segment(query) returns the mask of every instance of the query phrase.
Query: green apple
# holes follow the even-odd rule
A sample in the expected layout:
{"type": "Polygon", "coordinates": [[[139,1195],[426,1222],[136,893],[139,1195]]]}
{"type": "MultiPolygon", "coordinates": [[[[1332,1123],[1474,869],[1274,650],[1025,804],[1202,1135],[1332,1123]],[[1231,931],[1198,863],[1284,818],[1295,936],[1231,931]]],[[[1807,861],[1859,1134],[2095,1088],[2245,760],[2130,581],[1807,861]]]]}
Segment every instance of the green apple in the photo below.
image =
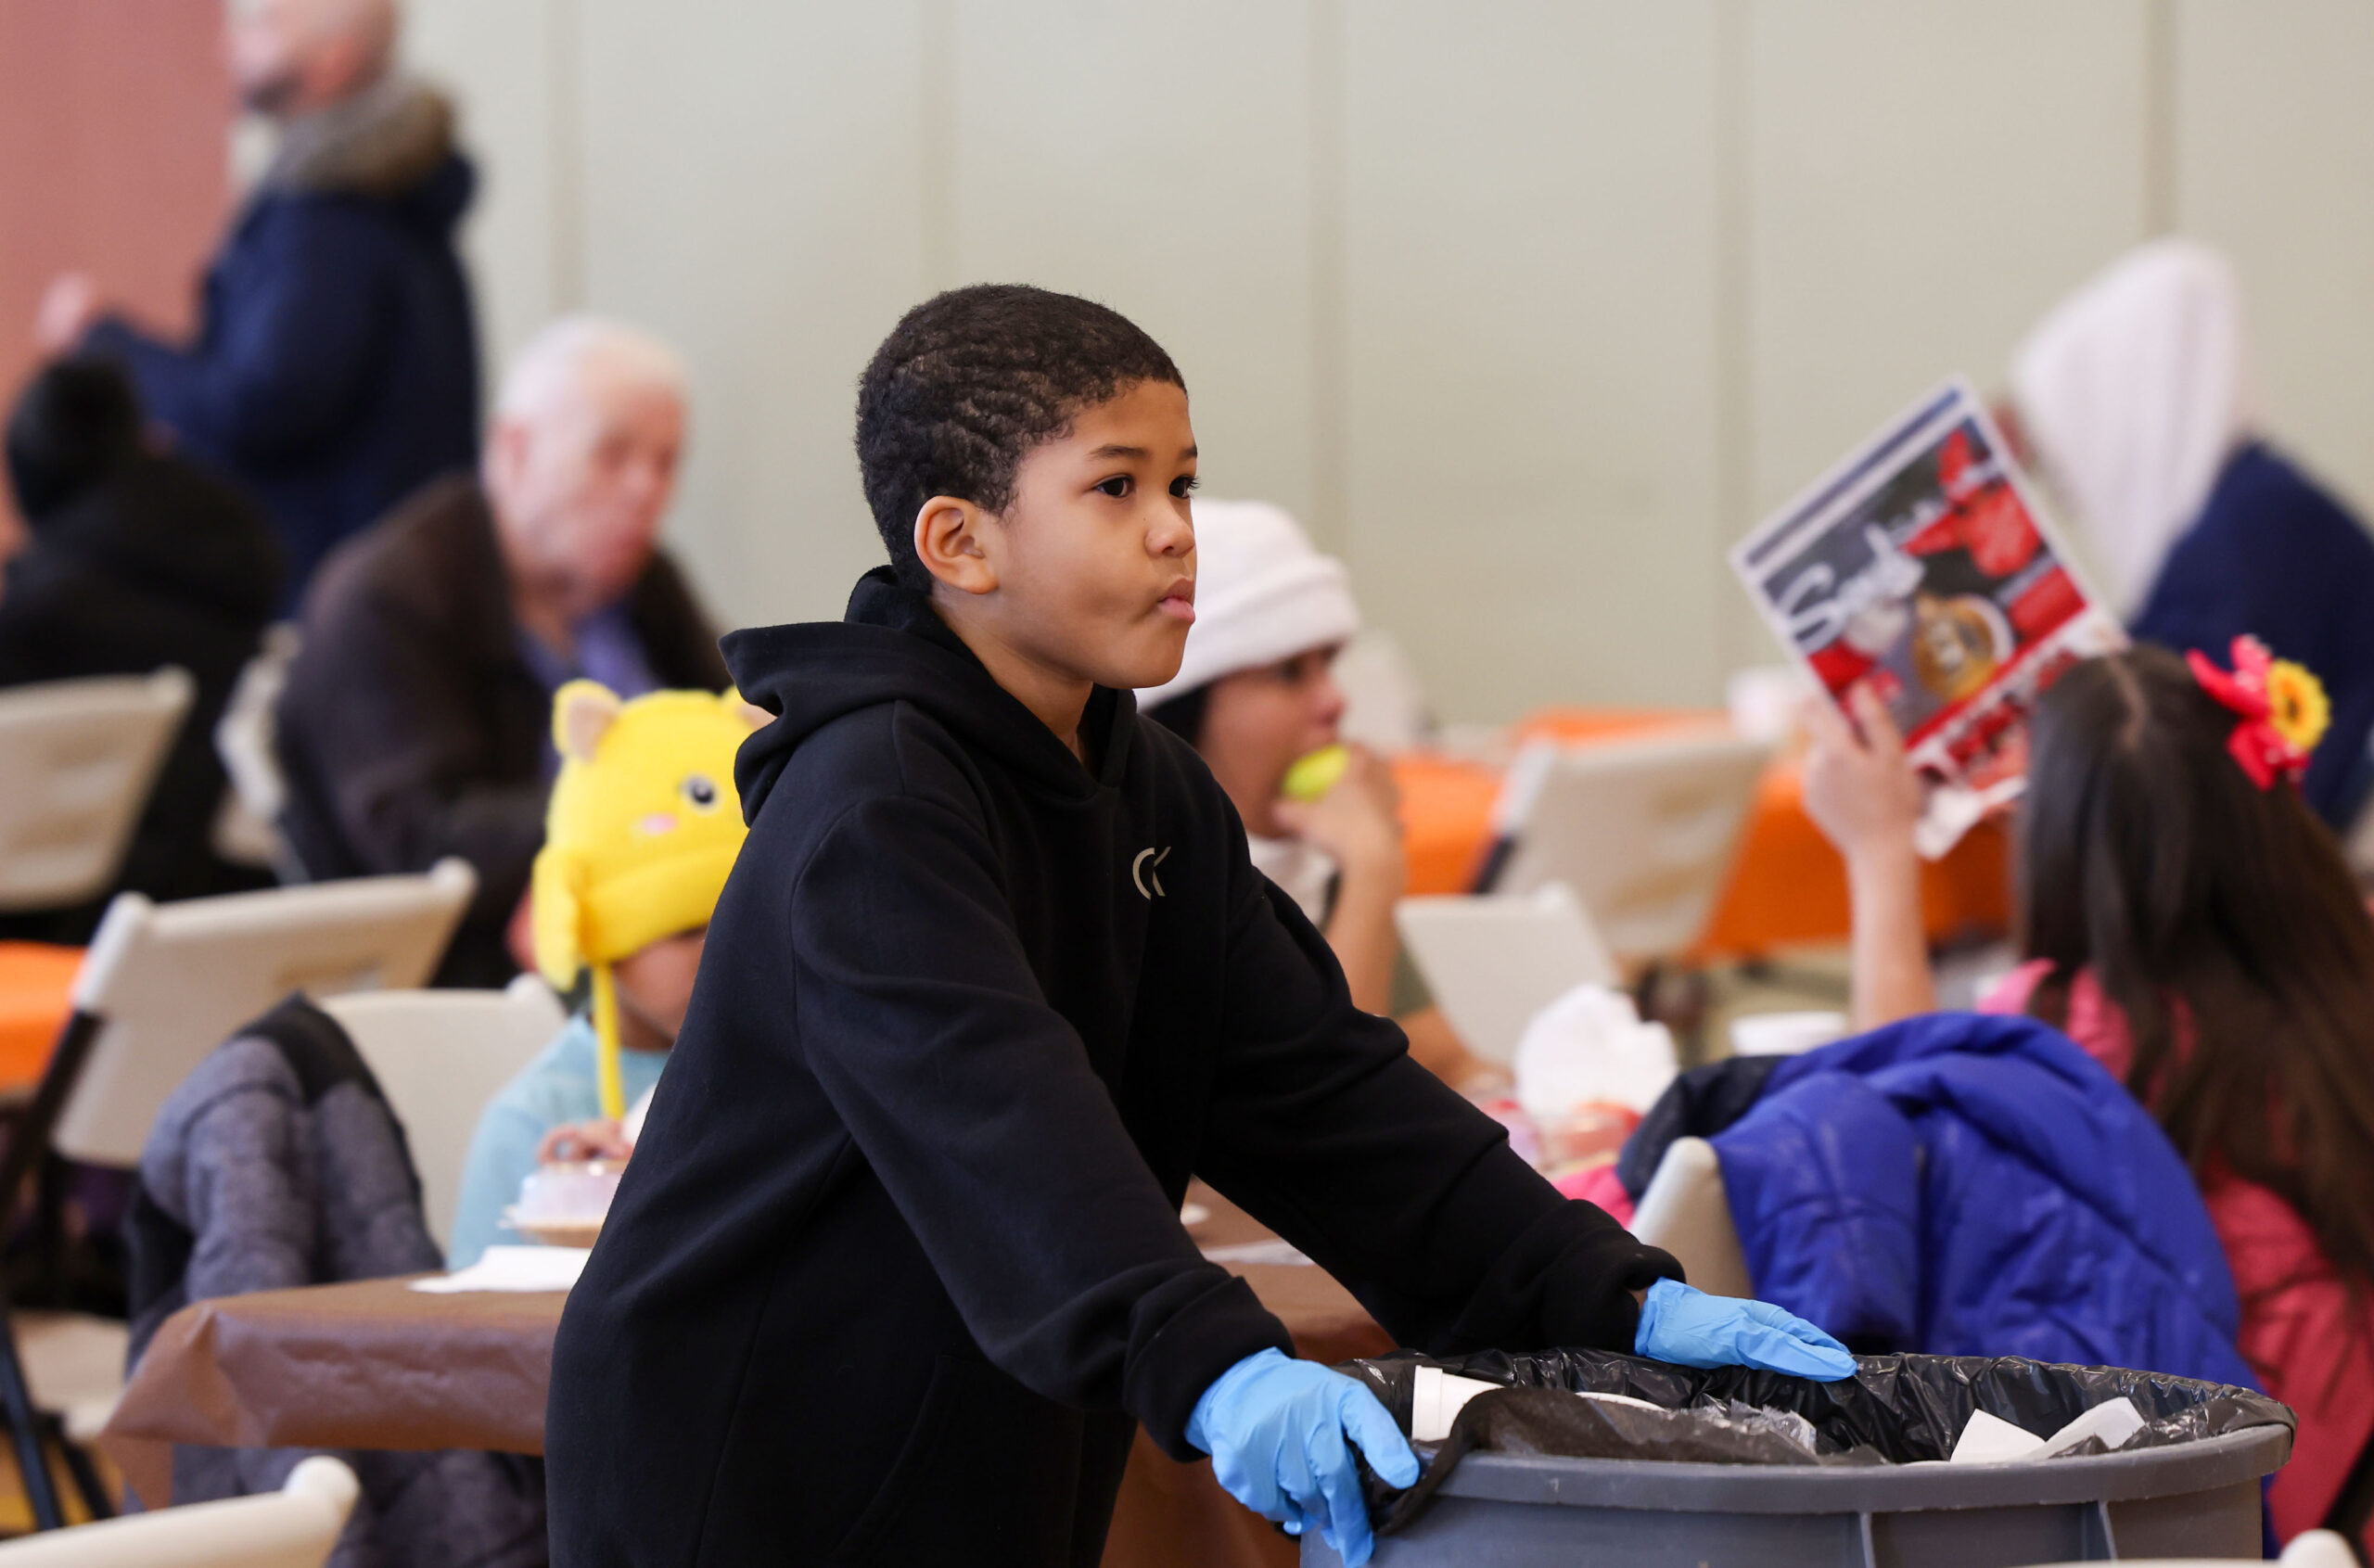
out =
{"type": "Polygon", "coordinates": [[[1282,794],[1289,800],[1307,803],[1316,801],[1330,792],[1344,777],[1350,764],[1350,752],[1343,744],[1334,744],[1311,752],[1297,759],[1287,771],[1283,780],[1282,794]]]}

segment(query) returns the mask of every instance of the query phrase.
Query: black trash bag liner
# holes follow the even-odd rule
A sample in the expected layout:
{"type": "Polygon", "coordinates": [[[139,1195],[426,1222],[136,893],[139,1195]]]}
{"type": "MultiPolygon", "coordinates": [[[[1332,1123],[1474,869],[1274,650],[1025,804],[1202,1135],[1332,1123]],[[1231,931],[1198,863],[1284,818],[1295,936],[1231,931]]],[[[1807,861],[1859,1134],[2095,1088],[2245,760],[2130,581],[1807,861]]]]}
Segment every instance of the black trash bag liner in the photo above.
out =
{"type": "MultiPolygon", "coordinates": [[[[1740,1464],[1911,1462],[1946,1459],[1973,1411],[1983,1410],[2042,1436],[2051,1434],[2094,1407],[2122,1396],[2131,1399],[2148,1425],[2119,1450],[2125,1453],[2266,1425],[2297,1426],[2290,1409],[2253,1390],[2143,1371],[2042,1363],[2017,1358],[1897,1355],[1860,1358],[1855,1376],[1830,1383],[1742,1366],[1695,1370],[1609,1351],[1577,1349],[1436,1358],[1406,1352],[1339,1367],[1372,1389],[1406,1433],[1410,1429],[1416,1369],[1422,1366],[1510,1387],[1620,1395],[1710,1419],[1656,1427],[1652,1413],[1589,1401],[1554,1401],[1567,1413],[1551,1418],[1541,1401],[1483,1394],[1467,1403],[1440,1447],[1415,1445],[1427,1468],[1416,1486],[1398,1493],[1363,1468],[1363,1480],[1380,1531],[1395,1531],[1414,1518],[1467,1452],[1487,1451],[1740,1464]],[[1791,1459],[1779,1456],[1779,1435],[1742,1413],[1784,1411],[1811,1423],[1815,1451],[1791,1459]],[[1611,1453],[1607,1446],[1627,1431],[1640,1445],[1611,1453]]],[[[2091,1438],[2066,1457],[2107,1452],[2091,1438]]]]}
{"type": "Polygon", "coordinates": [[[1573,1392],[1514,1385],[1474,1396],[1463,1406],[1415,1485],[1396,1496],[1364,1471],[1372,1517],[1382,1532],[1395,1531],[1416,1517],[1468,1452],[1686,1462],[1781,1465],[1884,1464],[1884,1458],[1866,1447],[1833,1453],[1821,1449],[1814,1428],[1803,1417],[1730,1402],[1706,1402],[1687,1409],[1651,1409],[1578,1397],[1573,1392]]]}

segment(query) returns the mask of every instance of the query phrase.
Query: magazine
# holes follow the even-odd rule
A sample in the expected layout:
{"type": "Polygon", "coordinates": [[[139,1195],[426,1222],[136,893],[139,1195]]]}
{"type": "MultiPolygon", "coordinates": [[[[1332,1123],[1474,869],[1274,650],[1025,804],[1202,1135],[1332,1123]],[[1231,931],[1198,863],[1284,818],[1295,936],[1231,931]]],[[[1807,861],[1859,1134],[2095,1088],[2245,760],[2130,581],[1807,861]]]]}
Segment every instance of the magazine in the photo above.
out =
{"type": "Polygon", "coordinates": [[[1858,685],[1879,695],[1905,738],[1909,759],[1931,787],[1916,841],[1924,857],[1941,857],[1974,822],[2015,798],[2024,780],[2026,718],[2039,694],[2074,661],[2125,646],[2124,630],[2087,590],[1968,380],[1958,376],[1922,399],[1732,550],[1731,563],[1777,634],[1842,709],[1858,685]]]}

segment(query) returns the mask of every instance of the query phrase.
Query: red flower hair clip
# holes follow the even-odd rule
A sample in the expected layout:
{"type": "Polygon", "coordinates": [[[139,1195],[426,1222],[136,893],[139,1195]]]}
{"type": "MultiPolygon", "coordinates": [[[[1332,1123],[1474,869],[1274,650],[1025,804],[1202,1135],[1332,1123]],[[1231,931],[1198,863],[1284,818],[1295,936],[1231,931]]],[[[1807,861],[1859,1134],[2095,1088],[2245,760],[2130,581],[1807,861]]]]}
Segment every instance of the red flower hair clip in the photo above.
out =
{"type": "Polygon", "coordinates": [[[2329,722],[2329,704],[2321,684],[2312,673],[2295,662],[2275,659],[2266,645],[2253,636],[2237,636],[2232,644],[2233,671],[2221,670],[2199,649],[2185,656],[2194,677],[2207,693],[2240,718],[2228,738],[2228,751],[2260,790],[2271,788],[2278,776],[2298,783],[2329,722]]]}

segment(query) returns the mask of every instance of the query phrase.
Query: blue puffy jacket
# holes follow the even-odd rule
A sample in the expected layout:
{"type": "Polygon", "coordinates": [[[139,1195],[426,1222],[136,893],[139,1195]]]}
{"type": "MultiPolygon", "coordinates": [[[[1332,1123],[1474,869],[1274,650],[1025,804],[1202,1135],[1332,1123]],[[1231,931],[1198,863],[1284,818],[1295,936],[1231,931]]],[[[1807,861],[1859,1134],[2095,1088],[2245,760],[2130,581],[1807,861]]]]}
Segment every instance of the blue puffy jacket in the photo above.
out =
{"type": "Polygon", "coordinates": [[[2251,1387],[2258,1385],[2234,1346],[2240,1310],[2218,1239],[2184,1163],[2161,1130],[2119,1083],[2061,1034],[2031,1019],[1949,1013],[1915,1018],[1780,1064],[1748,1113],[1715,1137],[1729,1204],[1758,1294],[1867,1349],[2021,1356],[2046,1361],[2129,1367],[2251,1387]]]}
{"type": "Polygon", "coordinates": [[[83,347],[121,360],[134,376],[150,414],[172,428],[184,449],[248,488],[277,527],[289,568],[282,609],[295,606],[320,558],[430,479],[475,465],[479,433],[479,367],[473,311],[453,234],[476,184],[470,164],[452,148],[450,111],[428,91],[392,83],[349,108],[333,111],[266,174],[206,279],[198,336],[185,348],[155,341],[119,320],[97,325],[83,347]]]}

